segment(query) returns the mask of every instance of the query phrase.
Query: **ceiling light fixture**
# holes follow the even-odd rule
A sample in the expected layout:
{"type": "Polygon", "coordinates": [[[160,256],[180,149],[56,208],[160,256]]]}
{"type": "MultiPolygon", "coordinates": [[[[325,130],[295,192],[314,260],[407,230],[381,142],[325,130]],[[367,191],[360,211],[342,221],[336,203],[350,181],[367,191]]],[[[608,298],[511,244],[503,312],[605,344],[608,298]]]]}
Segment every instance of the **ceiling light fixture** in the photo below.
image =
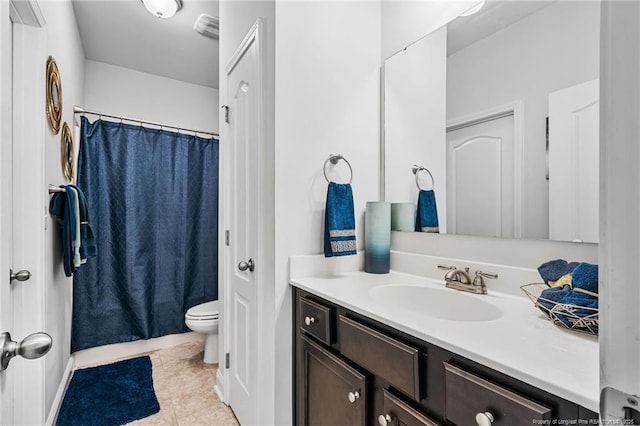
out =
{"type": "Polygon", "coordinates": [[[484,6],[485,2],[486,1],[480,1],[469,9],[459,15],[464,17],[472,15],[476,13],[484,6]]]}
{"type": "Polygon", "coordinates": [[[182,0],[141,0],[146,9],[153,15],[160,18],[164,18],[164,19],[173,17],[182,7],[182,0]]]}

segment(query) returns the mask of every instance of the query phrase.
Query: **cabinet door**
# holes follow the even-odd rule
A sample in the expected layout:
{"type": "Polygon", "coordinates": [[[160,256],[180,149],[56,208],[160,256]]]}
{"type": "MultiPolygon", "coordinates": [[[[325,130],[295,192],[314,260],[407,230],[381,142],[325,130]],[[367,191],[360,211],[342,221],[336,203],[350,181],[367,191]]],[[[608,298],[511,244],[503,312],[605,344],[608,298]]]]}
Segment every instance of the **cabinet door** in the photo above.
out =
{"type": "Polygon", "coordinates": [[[357,425],[366,425],[367,401],[367,377],[346,363],[338,357],[306,337],[301,336],[301,368],[300,387],[298,391],[299,415],[298,424],[303,425],[314,426],[357,425]]]}
{"type": "Polygon", "coordinates": [[[409,405],[385,389],[384,392],[384,413],[378,415],[378,424],[380,425],[417,426],[440,426],[440,424],[409,405]]]}

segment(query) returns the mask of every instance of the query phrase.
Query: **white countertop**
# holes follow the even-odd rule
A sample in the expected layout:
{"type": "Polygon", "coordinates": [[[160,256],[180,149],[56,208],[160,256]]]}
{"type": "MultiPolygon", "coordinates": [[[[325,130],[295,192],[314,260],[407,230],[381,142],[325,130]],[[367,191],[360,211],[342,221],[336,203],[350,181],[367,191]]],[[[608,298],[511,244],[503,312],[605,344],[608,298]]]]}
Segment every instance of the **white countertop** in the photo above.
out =
{"type": "Polygon", "coordinates": [[[305,277],[294,277],[290,280],[292,285],[397,329],[408,334],[460,355],[596,412],[599,412],[599,350],[597,337],[570,331],[555,325],[526,298],[489,290],[489,295],[477,295],[459,292],[464,296],[478,299],[496,306],[504,313],[500,318],[488,321],[454,321],[434,318],[416,310],[403,309],[370,296],[369,290],[376,286],[392,284],[404,284],[440,289],[444,288],[444,282],[394,271],[379,275],[357,271],[305,277]]]}

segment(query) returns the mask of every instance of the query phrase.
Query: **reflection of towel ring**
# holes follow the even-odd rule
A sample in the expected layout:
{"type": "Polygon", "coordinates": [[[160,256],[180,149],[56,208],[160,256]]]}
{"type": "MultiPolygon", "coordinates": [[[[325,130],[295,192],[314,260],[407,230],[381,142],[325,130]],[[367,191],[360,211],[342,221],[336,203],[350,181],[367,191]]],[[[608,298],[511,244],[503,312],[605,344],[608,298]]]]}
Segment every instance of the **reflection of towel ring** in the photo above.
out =
{"type": "Polygon", "coordinates": [[[426,171],[429,175],[430,176],[432,185],[431,186],[431,190],[435,189],[435,184],[433,176],[431,172],[426,167],[415,165],[412,166],[412,171],[415,176],[416,184],[419,190],[426,190],[422,188],[419,186],[418,173],[421,171],[426,171]]]}
{"type": "Polygon", "coordinates": [[[339,160],[341,160],[345,161],[348,166],[350,171],[350,175],[349,184],[353,183],[352,182],[353,176],[353,170],[349,162],[340,154],[330,154],[330,155],[325,161],[323,165],[323,170],[324,176],[327,181],[327,182],[331,182],[328,177],[327,175],[326,168],[328,163],[331,162],[331,164],[335,165],[337,164],[339,160]]]}

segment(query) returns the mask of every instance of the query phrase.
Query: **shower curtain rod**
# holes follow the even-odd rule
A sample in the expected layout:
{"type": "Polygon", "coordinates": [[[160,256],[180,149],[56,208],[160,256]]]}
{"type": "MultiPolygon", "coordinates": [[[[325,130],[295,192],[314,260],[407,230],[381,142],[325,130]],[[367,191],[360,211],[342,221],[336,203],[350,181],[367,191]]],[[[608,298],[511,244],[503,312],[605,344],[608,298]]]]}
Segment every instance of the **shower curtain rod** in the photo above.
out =
{"type": "Polygon", "coordinates": [[[164,124],[135,118],[126,117],[109,114],[98,112],[86,110],[83,108],[76,105],[74,108],[74,114],[89,114],[112,118],[117,119],[123,121],[127,121],[136,122],[142,124],[147,124],[161,127],[162,128],[169,128],[178,130],[178,134],[181,130],[184,131],[192,132],[196,134],[201,134],[210,135],[215,137],[219,137],[219,134],[206,131],[202,131],[169,125],[164,124]]]}

